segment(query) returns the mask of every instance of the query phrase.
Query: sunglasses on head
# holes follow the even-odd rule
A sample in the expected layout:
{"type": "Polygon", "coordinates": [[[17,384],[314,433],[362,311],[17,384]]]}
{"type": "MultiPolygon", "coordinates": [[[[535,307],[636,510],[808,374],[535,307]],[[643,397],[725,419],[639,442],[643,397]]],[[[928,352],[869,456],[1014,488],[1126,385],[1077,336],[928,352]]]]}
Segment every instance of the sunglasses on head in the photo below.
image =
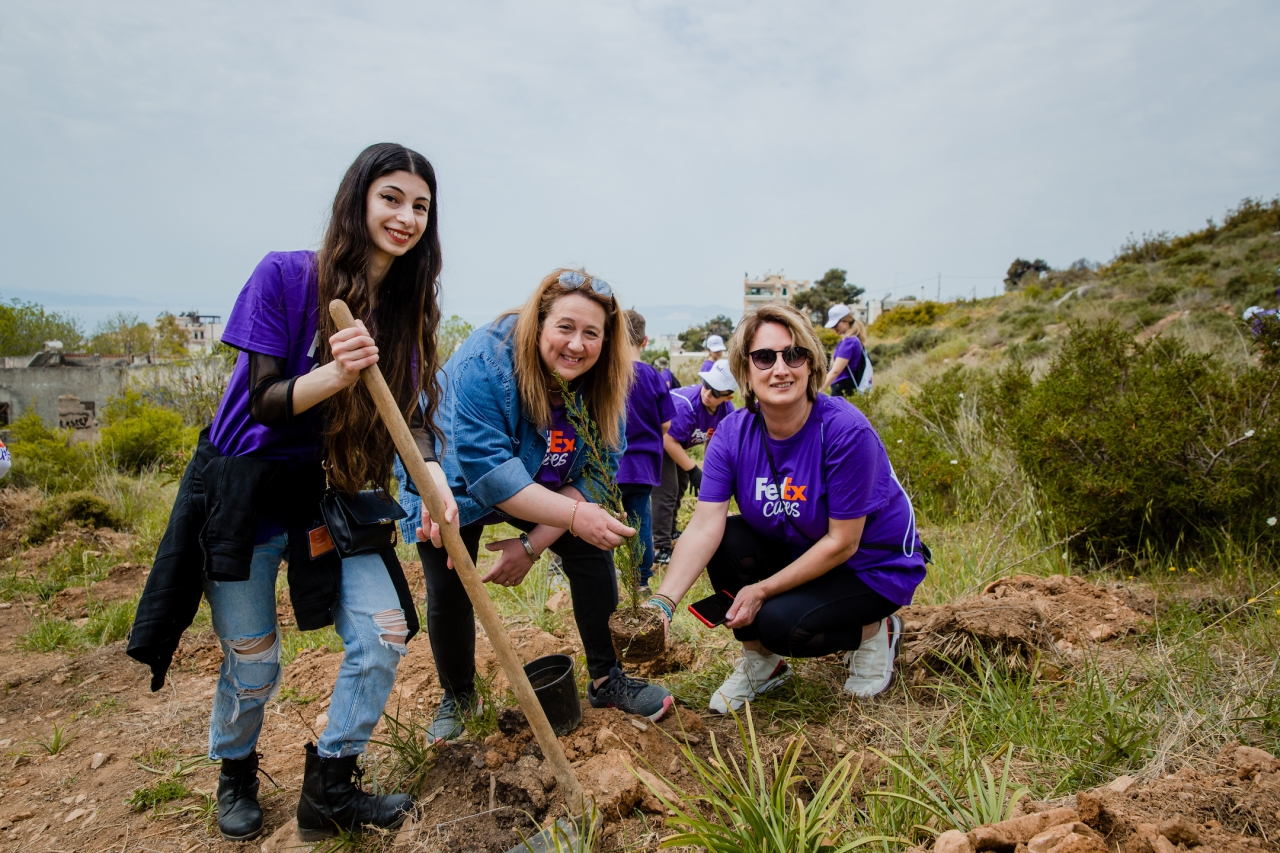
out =
{"type": "Polygon", "coordinates": [[[714,388],[704,381],[703,384],[704,388],[715,398],[719,399],[731,397],[735,393],[731,390],[727,391],[720,391],[714,388]]]}
{"type": "Polygon", "coordinates": [[[589,277],[577,271],[564,271],[558,277],[557,281],[564,289],[572,291],[581,288],[589,281],[591,290],[600,296],[613,299],[613,290],[607,282],[594,277],[589,277]]]}
{"type": "Polygon", "coordinates": [[[780,350],[776,350],[765,348],[755,350],[749,353],[751,360],[757,369],[764,370],[771,370],[775,365],[779,354],[789,368],[797,368],[806,363],[809,358],[810,351],[804,347],[793,345],[780,350]]]}

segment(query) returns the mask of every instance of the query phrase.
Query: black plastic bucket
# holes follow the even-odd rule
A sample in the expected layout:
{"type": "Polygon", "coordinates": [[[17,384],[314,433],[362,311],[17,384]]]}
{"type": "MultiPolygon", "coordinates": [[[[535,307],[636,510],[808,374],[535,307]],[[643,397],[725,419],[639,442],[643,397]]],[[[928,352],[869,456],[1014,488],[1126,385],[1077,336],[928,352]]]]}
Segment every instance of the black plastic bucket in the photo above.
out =
{"type": "Polygon", "coordinates": [[[524,669],[556,735],[563,736],[575,730],[582,723],[582,707],[578,694],[574,670],[574,659],[564,654],[553,654],[536,659],[524,665],[524,669]]]}

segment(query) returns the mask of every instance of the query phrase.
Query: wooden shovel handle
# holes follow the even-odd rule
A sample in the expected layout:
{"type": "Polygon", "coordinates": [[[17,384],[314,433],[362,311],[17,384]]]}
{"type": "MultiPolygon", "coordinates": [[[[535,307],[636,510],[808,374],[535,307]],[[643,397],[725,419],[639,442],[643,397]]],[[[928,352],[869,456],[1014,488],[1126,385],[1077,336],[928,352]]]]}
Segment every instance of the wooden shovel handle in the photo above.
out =
{"type": "MultiPolygon", "coordinates": [[[[374,401],[380,416],[390,433],[402,461],[433,521],[439,524],[444,545],[463,584],[501,666],[508,677],[517,699],[555,776],[570,810],[578,808],[580,814],[586,814],[586,801],[583,791],[549,722],[460,535],[457,525],[445,520],[445,507],[406,422],[394,399],[378,366],[374,364],[362,371],[362,378],[374,401]]],[[[333,299],[328,307],[338,329],[348,329],[356,324],[345,301],[333,299]]]]}

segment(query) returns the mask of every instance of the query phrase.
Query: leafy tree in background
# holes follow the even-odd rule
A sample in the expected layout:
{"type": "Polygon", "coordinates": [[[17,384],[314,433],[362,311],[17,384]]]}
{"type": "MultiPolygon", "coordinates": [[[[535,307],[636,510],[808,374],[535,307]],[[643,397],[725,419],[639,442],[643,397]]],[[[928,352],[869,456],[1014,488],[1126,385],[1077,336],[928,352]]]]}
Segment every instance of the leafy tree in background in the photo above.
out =
{"type": "Polygon", "coordinates": [[[15,356],[32,355],[40,351],[45,341],[58,340],[69,350],[78,349],[84,342],[84,336],[77,319],[48,311],[43,306],[14,299],[6,303],[0,302],[0,356],[15,356]]]}
{"type": "Polygon", "coordinates": [[[187,343],[187,335],[180,326],[176,316],[164,311],[157,319],[155,326],[155,333],[154,342],[156,355],[176,358],[188,356],[187,343]]]}
{"type": "Polygon", "coordinates": [[[138,315],[124,312],[119,312],[98,324],[90,341],[90,347],[95,353],[116,355],[139,356],[150,353],[156,337],[155,331],[146,323],[139,320],[138,315]]]}
{"type": "Polygon", "coordinates": [[[700,325],[691,326],[683,332],[679,333],[678,338],[684,345],[685,351],[698,351],[704,348],[706,339],[713,334],[718,334],[727,341],[732,334],[735,327],[734,323],[727,315],[719,315],[700,325]]]}
{"type": "Polygon", "coordinates": [[[1040,274],[1050,272],[1051,268],[1044,260],[1040,259],[1029,261],[1018,257],[1009,267],[1004,281],[1006,292],[1015,291],[1021,287],[1025,276],[1035,273],[1034,280],[1038,280],[1040,274]]]}
{"type": "Polygon", "coordinates": [[[447,361],[462,343],[469,337],[473,330],[472,325],[457,315],[451,315],[448,319],[441,322],[437,332],[437,347],[438,357],[441,363],[447,361]]]}
{"type": "Polygon", "coordinates": [[[832,267],[808,289],[792,295],[792,304],[809,315],[811,320],[816,323],[825,323],[829,306],[839,303],[849,304],[865,292],[863,288],[847,282],[847,271],[832,267]]]}

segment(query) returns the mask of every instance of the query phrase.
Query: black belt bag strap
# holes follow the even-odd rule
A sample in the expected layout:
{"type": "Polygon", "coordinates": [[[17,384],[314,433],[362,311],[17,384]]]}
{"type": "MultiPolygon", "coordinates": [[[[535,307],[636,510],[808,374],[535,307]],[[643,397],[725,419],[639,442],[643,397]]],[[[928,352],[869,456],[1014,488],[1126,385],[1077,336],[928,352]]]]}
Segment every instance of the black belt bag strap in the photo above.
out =
{"type": "Polygon", "coordinates": [[[409,513],[383,489],[362,490],[354,495],[328,490],[321,501],[320,508],[331,539],[340,555],[344,558],[378,551],[394,546],[395,522],[406,517],[409,513]]]}

